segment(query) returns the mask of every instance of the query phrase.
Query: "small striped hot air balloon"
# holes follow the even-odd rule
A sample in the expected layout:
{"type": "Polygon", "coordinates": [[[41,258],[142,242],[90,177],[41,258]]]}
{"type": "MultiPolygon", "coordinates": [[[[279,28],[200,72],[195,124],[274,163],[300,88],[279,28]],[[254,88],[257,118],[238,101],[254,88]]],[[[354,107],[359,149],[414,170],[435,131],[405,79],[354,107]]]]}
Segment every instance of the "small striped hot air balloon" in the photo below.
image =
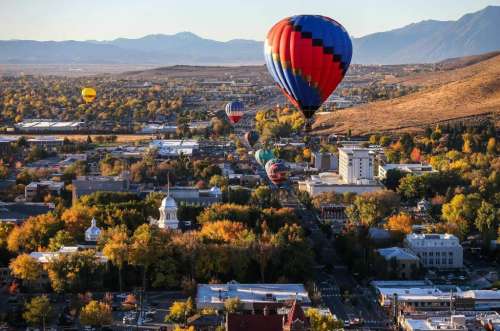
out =
{"type": "Polygon", "coordinates": [[[352,56],[352,44],[349,35],[342,25],[330,18],[318,15],[298,15],[283,19],[273,26],[268,33],[265,43],[265,61],[268,70],[284,94],[296,108],[302,112],[309,124],[315,112],[332,93],[344,77],[349,67],[352,56]]]}
{"type": "Polygon", "coordinates": [[[96,91],[94,88],[88,87],[84,87],[86,88],[83,88],[81,93],[82,97],[86,104],[87,103],[91,103],[96,97],[96,91]]]}
{"type": "Polygon", "coordinates": [[[231,123],[234,124],[238,123],[242,117],[244,113],[244,104],[240,101],[233,101],[226,104],[225,111],[231,123]]]}

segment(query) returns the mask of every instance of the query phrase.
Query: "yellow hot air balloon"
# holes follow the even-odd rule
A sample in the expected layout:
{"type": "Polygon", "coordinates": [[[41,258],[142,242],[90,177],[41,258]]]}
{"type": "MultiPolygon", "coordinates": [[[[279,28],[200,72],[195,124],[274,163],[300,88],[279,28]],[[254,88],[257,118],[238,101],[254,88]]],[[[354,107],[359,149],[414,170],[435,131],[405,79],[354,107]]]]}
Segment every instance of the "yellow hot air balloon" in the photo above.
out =
{"type": "Polygon", "coordinates": [[[87,103],[91,103],[95,98],[96,97],[96,93],[95,89],[88,87],[82,89],[82,96],[83,100],[87,103]]]}

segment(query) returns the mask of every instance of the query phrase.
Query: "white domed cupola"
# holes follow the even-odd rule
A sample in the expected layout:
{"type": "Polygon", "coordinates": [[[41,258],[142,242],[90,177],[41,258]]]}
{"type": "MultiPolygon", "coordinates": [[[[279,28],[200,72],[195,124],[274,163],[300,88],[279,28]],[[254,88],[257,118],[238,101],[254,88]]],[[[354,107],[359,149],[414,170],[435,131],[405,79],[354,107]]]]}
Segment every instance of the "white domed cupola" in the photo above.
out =
{"type": "Polygon", "coordinates": [[[164,199],[163,199],[159,208],[160,216],[158,223],[158,227],[163,228],[178,229],[179,225],[179,220],[177,219],[177,215],[178,207],[176,202],[174,198],[168,194],[164,199]]]}
{"type": "Polygon", "coordinates": [[[85,232],[85,241],[90,242],[97,242],[101,233],[101,231],[99,227],[97,227],[95,218],[92,218],[91,225],[85,232]]]}

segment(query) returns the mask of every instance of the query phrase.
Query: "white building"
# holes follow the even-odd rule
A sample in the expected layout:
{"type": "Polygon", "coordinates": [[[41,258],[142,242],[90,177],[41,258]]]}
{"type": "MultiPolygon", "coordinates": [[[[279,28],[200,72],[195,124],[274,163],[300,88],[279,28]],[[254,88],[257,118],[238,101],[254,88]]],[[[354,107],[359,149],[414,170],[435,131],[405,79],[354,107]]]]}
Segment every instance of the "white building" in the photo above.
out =
{"type": "Polygon", "coordinates": [[[357,183],[346,183],[337,173],[331,172],[324,172],[317,175],[312,175],[309,179],[298,182],[299,190],[308,192],[310,196],[314,197],[322,193],[329,192],[334,192],[340,194],[347,192],[350,192],[358,194],[377,191],[384,189],[384,186],[377,181],[373,180],[364,180],[357,183]]]}
{"type": "Polygon", "coordinates": [[[296,300],[303,306],[311,306],[311,301],[306,290],[302,284],[240,284],[234,281],[226,284],[198,284],[197,288],[196,307],[200,309],[208,308],[223,309],[225,300],[238,297],[242,303],[245,309],[251,310],[254,303],[281,303],[296,300]]]}
{"type": "Polygon", "coordinates": [[[179,228],[179,221],[177,217],[178,206],[174,198],[167,192],[167,196],[163,199],[159,208],[160,216],[159,220],[150,219],[150,224],[156,225],[160,228],[164,229],[166,228],[176,230],[179,228]]]}
{"type": "Polygon", "coordinates": [[[81,129],[85,126],[85,122],[75,121],[71,122],[67,121],[66,122],[62,121],[49,120],[39,119],[33,120],[26,120],[22,122],[15,124],[15,126],[19,131],[28,132],[56,132],[77,131],[81,129]]]}
{"type": "MultiPolygon", "coordinates": [[[[58,257],[61,255],[67,255],[76,253],[80,251],[85,250],[89,248],[89,246],[79,245],[75,246],[62,246],[58,251],[54,252],[47,252],[49,251],[41,252],[31,252],[30,255],[32,257],[39,263],[44,264],[49,263],[53,259],[58,257]]],[[[108,261],[107,257],[101,252],[95,252],[96,257],[99,262],[104,264],[108,261]]],[[[90,248],[94,247],[96,246],[90,246],[90,248]]]]}
{"type": "Polygon", "coordinates": [[[419,176],[428,173],[434,173],[439,171],[434,170],[432,166],[427,164],[385,164],[383,165],[379,165],[378,170],[378,177],[381,179],[385,179],[388,171],[394,169],[396,169],[402,172],[407,173],[419,176]]]}
{"type": "Polygon", "coordinates": [[[429,331],[436,330],[459,331],[466,331],[469,329],[466,325],[466,317],[463,315],[450,315],[452,316],[442,317],[414,318],[402,318],[400,323],[401,327],[405,331],[429,331]]]}
{"type": "Polygon", "coordinates": [[[339,149],[339,175],[344,182],[348,184],[364,184],[374,179],[374,163],[375,153],[371,148],[347,147],[343,147],[339,149]]]}
{"type": "MultiPolygon", "coordinates": [[[[382,284],[379,286],[375,283],[371,285],[375,287],[377,293],[379,302],[381,306],[389,309],[393,307],[395,297],[397,297],[397,301],[400,308],[407,307],[412,308],[412,310],[420,311],[449,310],[450,308],[450,299],[452,292],[450,291],[444,291],[432,285],[399,286],[396,284],[393,286],[382,284]]],[[[460,291],[457,287],[452,293],[455,294],[460,291]]]]}
{"type": "Polygon", "coordinates": [[[168,157],[176,157],[182,154],[187,155],[191,155],[199,149],[199,144],[197,140],[183,140],[175,139],[173,140],[154,140],[150,143],[150,147],[157,149],[159,156],[168,157]]]}
{"type": "Polygon", "coordinates": [[[449,234],[417,234],[413,233],[407,235],[405,239],[405,246],[414,252],[420,259],[421,265],[424,267],[446,269],[463,268],[463,249],[459,242],[459,240],[456,236],[449,234]]]}
{"type": "Polygon", "coordinates": [[[461,297],[465,299],[471,299],[474,303],[474,309],[483,311],[488,310],[500,310],[500,290],[469,290],[461,293],[461,297]]]}
{"type": "Polygon", "coordinates": [[[85,241],[88,242],[97,242],[101,233],[101,231],[99,227],[97,227],[95,218],[92,218],[90,227],[86,229],[85,234],[85,241]]]}

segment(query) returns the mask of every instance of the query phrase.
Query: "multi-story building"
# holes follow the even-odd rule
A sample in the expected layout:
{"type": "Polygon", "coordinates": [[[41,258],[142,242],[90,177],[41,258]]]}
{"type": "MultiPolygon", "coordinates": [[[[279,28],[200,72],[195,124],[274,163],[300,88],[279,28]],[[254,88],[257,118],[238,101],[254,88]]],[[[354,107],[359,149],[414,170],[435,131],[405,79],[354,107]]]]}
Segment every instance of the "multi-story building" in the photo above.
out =
{"type": "Polygon", "coordinates": [[[38,200],[44,196],[48,194],[55,196],[59,196],[64,188],[64,182],[58,182],[47,180],[48,181],[32,182],[25,187],[25,200],[31,202],[38,200]]]}
{"type": "Polygon", "coordinates": [[[373,150],[368,148],[350,147],[343,147],[339,149],[339,175],[345,183],[352,184],[361,184],[373,180],[374,176],[374,160],[375,154],[373,150]]]}
{"type": "Polygon", "coordinates": [[[410,278],[414,276],[418,270],[419,264],[419,259],[413,252],[406,248],[394,247],[388,248],[382,248],[377,250],[378,254],[384,258],[388,263],[388,267],[400,277],[403,278],[410,278]]]}
{"type": "Polygon", "coordinates": [[[80,176],[72,182],[73,189],[72,194],[72,200],[74,204],[80,197],[84,195],[88,195],[98,191],[119,192],[128,192],[130,189],[129,180],[123,176],[80,176]]]}
{"type": "Polygon", "coordinates": [[[405,239],[405,246],[415,253],[420,258],[421,266],[429,268],[451,269],[462,268],[463,266],[463,249],[459,242],[459,240],[456,236],[449,234],[419,234],[413,233],[407,235],[405,239]]]}
{"type": "Polygon", "coordinates": [[[338,170],[339,164],[339,160],[337,155],[332,153],[318,152],[314,152],[312,155],[312,160],[311,165],[316,169],[319,171],[334,171],[338,170]]]}

